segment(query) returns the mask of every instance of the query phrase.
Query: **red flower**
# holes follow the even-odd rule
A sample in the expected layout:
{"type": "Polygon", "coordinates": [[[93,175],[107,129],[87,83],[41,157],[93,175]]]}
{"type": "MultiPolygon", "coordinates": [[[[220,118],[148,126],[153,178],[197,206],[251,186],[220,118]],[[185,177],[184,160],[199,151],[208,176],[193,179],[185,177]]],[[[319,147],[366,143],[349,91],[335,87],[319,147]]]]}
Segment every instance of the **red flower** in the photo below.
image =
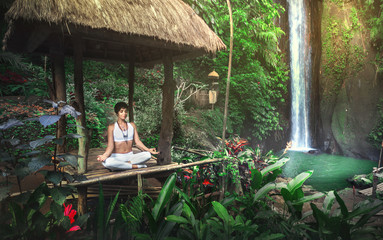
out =
{"type": "Polygon", "coordinates": [[[75,216],[77,212],[76,210],[72,210],[72,204],[70,204],[66,206],[65,207],[65,202],[63,205],[65,208],[64,212],[64,216],[68,216],[70,220],[70,224],[72,224],[75,220],[74,221],[74,216],[75,216]]]}
{"type": "Polygon", "coordinates": [[[203,183],[204,186],[212,186],[214,185],[210,182],[208,181],[210,180],[205,179],[203,183]]]}
{"type": "MultiPolygon", "coordinates": [[[[73,209],[72,208],[72,204],[65,206],[65,202],[63,205],[65,209],[64,210],[64,216],[68,216],[68,217],[70,220],[70,224],[74,224],[72,223],[76,220],[74,220],[74,216],[76,215],[77,211],[73,209]]],[[[81,230],[80,226],[74,225],[67,231],[65,232],[67,233],[69,232],[81,230]]]]}
{"type": "Polygon", "coordinates": [[[76,226],[71,227],[67,232],[68,233],[69,232],[81,230],[81,228],[80,227],[76,225],[76,226]]]}

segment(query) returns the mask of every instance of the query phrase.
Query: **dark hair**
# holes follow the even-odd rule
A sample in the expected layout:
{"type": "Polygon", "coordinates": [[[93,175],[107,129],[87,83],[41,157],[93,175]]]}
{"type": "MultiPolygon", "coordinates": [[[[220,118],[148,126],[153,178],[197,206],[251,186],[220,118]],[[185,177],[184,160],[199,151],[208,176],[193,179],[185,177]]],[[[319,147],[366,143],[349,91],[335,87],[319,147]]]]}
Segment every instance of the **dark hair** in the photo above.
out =
{"type": "Polygon", "coordinates": [[[115,104],[114,109],[114,110],[116,114],[123,108],[128,109],[128,105],[124,102],[119,102],[115,104]]]}

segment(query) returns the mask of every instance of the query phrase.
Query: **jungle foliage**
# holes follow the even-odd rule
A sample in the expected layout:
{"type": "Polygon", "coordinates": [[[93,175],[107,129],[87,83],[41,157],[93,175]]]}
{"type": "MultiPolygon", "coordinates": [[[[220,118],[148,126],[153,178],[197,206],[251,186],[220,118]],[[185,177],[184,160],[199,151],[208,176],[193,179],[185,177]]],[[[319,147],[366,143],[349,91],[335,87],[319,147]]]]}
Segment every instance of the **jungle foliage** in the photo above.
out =
{"type": "MultiPolygon", "coordinates": [[[[281,5],[270,0],[264,1],[231,1],[234,25],[234,44],[229,106],[229,116],[228,125],[234,132],[253,140],[258,141],[266,138],[272,131],[281,130],[285,124],[280,116],[280,107],[284,107],[287,89],[288,70],[278,46],[278,40],[285,33],[274,23],[284,11],[281,5]]],[[[229,47],[230,36],[228,11],[226,1],[187,1],[229,47]]],[[[220,75],[220,92],[224,93],[227,79],[227,71],[228,51],[221,51],[212,59],[208,57],[204,57],[178,64],[179,71],[193,73],[189,79],[196,80],[206,79],[209,72],[215,69],[220,75]],[[201,68],[203,71],[196,72],[191,70],[201,68]]],[[[219,102],[223,105],[223,94],[219,102]]]]}

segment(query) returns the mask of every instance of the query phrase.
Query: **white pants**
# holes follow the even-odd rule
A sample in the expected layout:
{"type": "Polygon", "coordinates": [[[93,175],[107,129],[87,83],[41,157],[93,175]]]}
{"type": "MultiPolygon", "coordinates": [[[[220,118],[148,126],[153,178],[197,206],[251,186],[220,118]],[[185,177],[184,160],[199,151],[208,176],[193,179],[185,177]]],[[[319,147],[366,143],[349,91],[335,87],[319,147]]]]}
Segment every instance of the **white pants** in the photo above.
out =
{"type": "Polygon", "coordinates": [[[112,153],[111,156],[106,159],[102,164],[107,168],[111,170],[119,170],[132,169],[132,165],[140,165],[137,167],[146,167],[146,165],[142,165],[146,162],[151,158],[151,156],[150,152],[142,152],[134,154],[133,155],[133,151],[128,153],[112,153]]]}

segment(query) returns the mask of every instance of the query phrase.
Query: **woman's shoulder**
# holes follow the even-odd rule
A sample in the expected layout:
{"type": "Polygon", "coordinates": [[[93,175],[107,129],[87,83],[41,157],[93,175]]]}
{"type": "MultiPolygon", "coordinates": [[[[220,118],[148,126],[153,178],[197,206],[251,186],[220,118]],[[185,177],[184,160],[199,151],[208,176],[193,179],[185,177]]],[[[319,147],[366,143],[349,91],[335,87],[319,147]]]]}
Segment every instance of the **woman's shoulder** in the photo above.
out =
{"type": "Polygon", "coordinates": [[[129,122],[129,124],[133,126],[135,129],[136,127],[136,126],[134,122],[129,122]]]}
{"type": "Polygon", "coordinates": [[[115,125],[115,123],[112,123],[108,125],[108,129],[109,129],[113,130],[115,125]]]}

